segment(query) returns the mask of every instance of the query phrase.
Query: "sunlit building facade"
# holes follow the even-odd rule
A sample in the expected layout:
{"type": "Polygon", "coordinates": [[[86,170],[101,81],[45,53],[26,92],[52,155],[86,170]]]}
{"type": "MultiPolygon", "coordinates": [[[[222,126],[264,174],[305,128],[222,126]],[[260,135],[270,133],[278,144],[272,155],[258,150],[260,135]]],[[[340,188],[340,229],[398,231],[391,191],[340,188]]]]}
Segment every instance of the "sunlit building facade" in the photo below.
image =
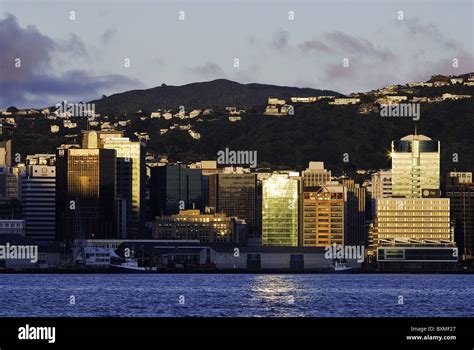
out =
{"type": "Polygon", "coordinates": [[[401,140],[393,141],[391,147],[392,169],[392,191],[393,197],[419,198],[426,197],[439,197],[440,181],[440,143],[425,136],[416,134],[403,137],[401,140]]]}
{"type": "Polygon", "coordinates": [[[345,207],[346,191],[344,186],[338,185],[325,185],[327,186],[308,187],[304,187],[303,193],[302,234],[302,245],[305,246],[325,247],[333,244],[344,245],[345,207]]]}
{"type": "Polygon", "coordinates": [[[372,186],[371,191],[371,195],[373,199],[388,198],[392,197],[392,170],[381,170],[371,175],[371,184],[372,186]]]}
{"type": "Polygon", "coordinates": [[[376,206],[373,231],[373,245],[376,247],[385,242],[407,242],[420,243],[424,242],[439,243],[453,243],[453,234],[450,221],[450,198],[386,198],[376,200],[376,206]]]}
{"type": "Polygon", "coordinates": [[[286,173],[274,173],[267,179],[263,181],[262,190],[262,245],[267,246],[298,246],[299,240],[299,197],[301,181],[298,173],[294,172],[286,173]]]}
{"type": "Polygon", "coordinates": [[[239,234],[238,230],[242,229],[239,221],[223,213],[202,213],[198,210],[184,210],[175,215],[161,217],[161,216],[156,217],[153,226],[153,238],[165,240],[198,240],[202,243],[220,243],[239,242],[239,234]]]}
{"type": "Polygon", "coordinates": [[[327,182],[331,181],[331,171],[324,168],[324,162],[315,162],[313,161],[309,163],[308,168],[302,172],[303,186],[310,187],[318,186],[323,185],[327,182]]]}
{"type": "Polygon", "coordinates": [[[143,143],[139,141],[131,141],[127,138],[105,138],[102,142],[101,148],[108,149],[112,149],[116,151],[116,196],[118,201],[121,201],[125,208],[126,222],[126,228],[120,229],[120,222],[117,223],[121,238],[135,238],[139,237],[141,231],[144,218],[145,176],[145,148],[143,143]]]}
{"type": "Polygon", "coordinates": [[[115,187],[116,151],[107,149],[74,149],[59,149],[57,154],[56,203],[57,239],[67,241],[78,239],[103,238],[117,238],[115,215],[115,187]]]}

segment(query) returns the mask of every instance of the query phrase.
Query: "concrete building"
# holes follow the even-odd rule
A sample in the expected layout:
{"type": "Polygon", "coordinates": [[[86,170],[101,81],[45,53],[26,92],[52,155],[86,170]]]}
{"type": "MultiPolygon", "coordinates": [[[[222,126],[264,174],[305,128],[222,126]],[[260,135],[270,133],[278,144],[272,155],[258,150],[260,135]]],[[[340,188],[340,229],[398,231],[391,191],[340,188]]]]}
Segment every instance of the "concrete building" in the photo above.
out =
{"type": "Polygon", "coordinates": [[[0,235],[11,234],[25,236],[25,220],[17,220],[13,219],[9,220],[5,219],[1,219],[3,220],[0,220],[0,235]]]}
{"type": "Polygon", "coordinates": [[[56,156],[53,154],[37,154],[33,155],[28,155],[26,159],[26,172],[21,180],[21,197],[23,218],[25,219],[26,227],[26,236],[34,240],[40,240],[51,241],[56,239],[56,156]]]}
{"type": "Polygon", "coordinates": [[[345,219],[345,202],[347,199],[347,192],[344,186],[337,184],[327,184],[322,186],[305,186],[303,189],[302,212],[302,245],[306,247],[325,247],[333,244],[344,245],[345,219]]]}
{"type": "Polygon", "coordinates": [[[375,248],[384,243],[391,243],[397,240],[408,241],[454,244],[450,215],[450,198],[385,198],[376,200],[376,208],[375,212],[372,243],[375,248]]]}
{"type": "Polygon", "coordinates": [[[371,196],[373,199],[388,198],[392,197],[392,170],[381,170],[371,175],[371,183],[372,185],[371,196]]]}
{"type": "Polygon", "coordinates": [[[308,168],[302,172],[303,186],[310,187],[320,186],[325,184],[331,180],[331,171],[324,168],[324,162],[317,162],[313,161],[309,163],[308,168]]]}
{"type": "Polygon", "coordinates": [[[206,213],[202,214],[199,210],[184,210],[175,215],[163,217],[156,217],[152,227],[153,238],[161,240],[198,240],[202,243],[245,243],[246,239],[246,225],[244,221],[228,216],[223,213],[206,213]]]}

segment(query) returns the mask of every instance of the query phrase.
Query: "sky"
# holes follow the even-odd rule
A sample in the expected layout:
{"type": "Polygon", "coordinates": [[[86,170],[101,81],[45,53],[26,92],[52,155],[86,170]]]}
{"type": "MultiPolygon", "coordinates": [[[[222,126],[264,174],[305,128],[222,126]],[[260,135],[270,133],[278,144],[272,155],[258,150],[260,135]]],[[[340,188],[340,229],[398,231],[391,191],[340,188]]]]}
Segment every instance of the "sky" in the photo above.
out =
{"type": "Polygon", "coordinates": [[[334,90],[343,93],[368,91],[387,85],[428,80],[432,74],[461,74],[474,71],[474,0],[351,1],[343,0],[320,1],[240,0],[201,1],[123,0],[28,0],[0,0],[0,110],[12,105],[21,108],[50,106],[65,100],[72,102],[88,101],[102,96],[129,90],[151,88],[162,84],[173,85],[224,78],[244,83],[251,82],[334,90]],[[458,64],[453,66],[454,58],[458,64]]]}

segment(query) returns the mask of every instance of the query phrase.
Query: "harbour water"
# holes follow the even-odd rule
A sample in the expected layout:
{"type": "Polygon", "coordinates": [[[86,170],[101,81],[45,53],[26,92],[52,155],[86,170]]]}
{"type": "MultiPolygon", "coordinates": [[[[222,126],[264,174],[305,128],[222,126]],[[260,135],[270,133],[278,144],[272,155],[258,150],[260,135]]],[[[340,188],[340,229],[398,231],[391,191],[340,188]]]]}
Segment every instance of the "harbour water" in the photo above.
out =
{"type": "Polygon", "coordinates": [[[293,275],[247,274],[151,274],[147,275],[71,274],[2,274],[0,278],[0,316],[5,317],[183,317],[398,317],[474,317],[474,275],[427,275],[365,274],[342,275],[318,274],[293,275]]]}

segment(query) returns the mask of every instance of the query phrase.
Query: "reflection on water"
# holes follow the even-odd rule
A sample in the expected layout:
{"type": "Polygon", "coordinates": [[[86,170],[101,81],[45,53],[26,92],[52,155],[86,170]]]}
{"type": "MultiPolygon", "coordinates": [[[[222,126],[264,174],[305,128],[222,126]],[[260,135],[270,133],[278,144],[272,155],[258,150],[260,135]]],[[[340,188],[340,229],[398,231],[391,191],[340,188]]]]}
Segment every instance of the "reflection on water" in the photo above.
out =
{"type": "Polygon", "coordinates": [[[473,302],[474,296],[474,275],[301,275],[199,274],[167,274],[163,275],[0,275],[0,316],[26,317],[31,316],[65,316],[88,317],[92,316],[135,317],[297,317],[369,317],[382,316],[395,317],[412,316],[425,317],[474,316],[473,302]],[[71,295],[75,295],[76,305],[71,305],[69,301],[71,295]],[[399,296],[403,296],[404,304],[398,304],[399,296]],[[182,296],[186,303],[178,302],[182,296]]]}

